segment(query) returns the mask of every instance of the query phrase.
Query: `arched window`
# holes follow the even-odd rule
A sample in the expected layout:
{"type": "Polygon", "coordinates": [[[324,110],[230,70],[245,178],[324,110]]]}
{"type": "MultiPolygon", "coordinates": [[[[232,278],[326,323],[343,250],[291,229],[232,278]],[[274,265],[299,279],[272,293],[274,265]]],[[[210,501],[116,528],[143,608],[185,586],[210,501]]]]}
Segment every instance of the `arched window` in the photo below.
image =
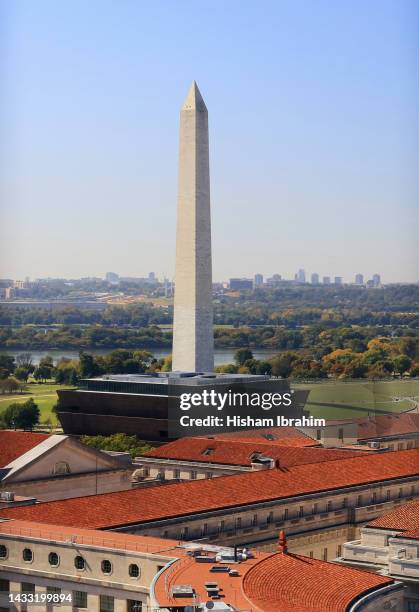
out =
{"type": "Polygon", "coordinates": [[[140,574],[140,569],[138,565],[136,564],[130,564],[129,567],[129,576],[135,578],[139,578],[140,574]]]}
{"type": "Polygon", "coordinates": [[[57,553],[53,552],[51,552],[50,554],[49,552],[48,560],[50,565],[55,567],[59,565],[59,557],[57,553]]]}
{"type": "Polygon", "coordinates": [[[0,559],[6,559],[8,555],[8,550],[6,546],[4,545],[0,545],[0,559]]]}
{"type": "Polygon", "coordinates": [[[23,560],[26,562],[32,562],[33,560],[33,553],[31,549],[27,548],[26,547],[23,551],[23,560]]]}
{"type": "Polygon", "coordinates": [[[53,472],[54,475],[63,475],[68,474],[71,472],[70,467],[68,463],[64,461],[59,461],[54,465],[53,472]]]}
{"type": "Polygon", "coordinates": [[[111,574],[112,570],[112,565],[110,561],[106,559],[104,560],[102,560],[101,565],[102,572],[105,574],[111,574]]]}
{"type": "Polygon", "coordinates": [[[74,564],[76,569],[80,570],[84,570],[85,568],[85,561],[83,557],[78,555],[78,556],[75,557],[74,564]]]}

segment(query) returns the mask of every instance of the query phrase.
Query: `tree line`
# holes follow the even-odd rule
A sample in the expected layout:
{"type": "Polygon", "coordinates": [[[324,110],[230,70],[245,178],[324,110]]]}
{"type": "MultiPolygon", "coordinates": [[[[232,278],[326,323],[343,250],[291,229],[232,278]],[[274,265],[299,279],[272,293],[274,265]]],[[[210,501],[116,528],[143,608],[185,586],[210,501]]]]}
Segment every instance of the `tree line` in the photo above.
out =
{"type": "MultiPolygon", "coordinates": [[[[274,289],[259,289],[231,294],[227,293],[217,293],[214,300],[214,311],[216,325],[248,326],[253,325],[282,325],[289,327],[316,323],[338,326],[344,323],[348,325],[404,325],[415,327],[419,324],[419,285],[398,285],[368,290],[362,287],[344,285],[340,287],[336,286],[285,285],[274,289]]],[[[105,310],[99,311],[68,306],[55,310],[39,308],[0,307],[0,326],[16,327],[26,325],[101,325],[105,327],[120,326],[143,328],[154,325],[163,325],[172,323],[173,309],[170,301],[164,305],[151,303],[139,303],[120,306],[108,306],[105,310]]]]}
{"type": "MultiPolygon", "coordinates": [[[[377,336],[392,337],[417,337],[417,329],[401,326],[388,327],[376,326],[350,326],[346,324],[334,325],[325,322],[308,324],[297,328],[271,325],[256,327],[215,327],[214,333],[215,348],[235,348],[246,347],[267,349],[274,351],[312,349],[318,351],[326,350],[330,346],[337,348],[352,348],[357,352],[364,350],[370,340],[377,336]]],[[[42,329],[32,326],[26,326],[15,328],[0,328],[0,347],[3,351],[18,350],[38,350],[69,349],[78,350],[123,348],[128,349],[138,349],[169,348],[172,344],[172,332],[156,326],[136,329],[119,328],[96,325],[83,328],[68,325],[50,329],[42,329]]]]}
{"type": "MultiPolygon", "coordinates": [[[[270,374],[287,378],[300,379],[333,378],[382,378],[409,373],[413,377],[419,376],[419,338],[414,335],[406,335],[399,337],[367,334],[363,329],[342,328],[329,330],[306,330],[305,345],[297,350],[287,345],[268,359],[259,360],[254,358],[251,347],[245,344],[236,351],[234,363],[223,365],[217,368],[218,372],[234,373],[270,374]]],[[[19,392],[19,383],[25,383],[31,375],[38,381],[54,380],[59,384],[76,385],[81,378],[87,378],[109,373],[147,373],[171,370],[171,357],[156,359],[150,351],[133,349],[116,349],[105,355],[94,355],[85,351],[80,351],[78,359],[61,358],[55,362],[50,356],[43,357],[35,367],[29,352],[15,358],[6,354],[0,354],[0,390],[4,393],[19,392]],[[11,385],[17,386],[14,390],[10,390],[11,385]]]]}

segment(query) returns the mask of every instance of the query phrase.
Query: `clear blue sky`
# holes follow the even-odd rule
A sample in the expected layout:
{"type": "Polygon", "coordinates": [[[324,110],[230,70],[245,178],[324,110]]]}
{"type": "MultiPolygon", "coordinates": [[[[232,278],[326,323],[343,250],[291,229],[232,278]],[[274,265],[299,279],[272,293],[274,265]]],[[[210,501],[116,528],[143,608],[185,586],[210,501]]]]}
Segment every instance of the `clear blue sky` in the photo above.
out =
{"type": "Polygon", "coordinates": [[[384,281],[419,281],[418,231],[419,87],[417,78],[419,5],[415,0],[243,1],[70,0],[64,1],[3,0],[0,4],[1,78],[4,94],[0,109],[1,147],[1,277],[103,275],[107,271],[140,276],[152,270],[172,277],[174,262],[179,108],[192,80],[196,79],[209,109],[210,121],[214,279],[277,272],[290,278],[299,267],[325,275],[341,275],[350,281],[356,272],[381,272],[384,281]]]}

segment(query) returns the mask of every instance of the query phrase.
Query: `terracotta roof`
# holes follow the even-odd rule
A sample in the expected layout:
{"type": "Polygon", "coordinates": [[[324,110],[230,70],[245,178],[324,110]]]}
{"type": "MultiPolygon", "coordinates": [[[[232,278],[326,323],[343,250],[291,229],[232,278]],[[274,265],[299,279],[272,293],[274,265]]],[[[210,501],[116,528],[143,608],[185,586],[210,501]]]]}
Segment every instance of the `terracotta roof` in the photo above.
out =
{"type": "Polygon", "coordinates": [[[92,546],[152,553],[172,557],[180,557],[186,554],[186,550],[178,547],[183,543],[175,540],[146,536],[124,534],[117,532],[106,533],[97,530],[74,527],[67,527],[60,525],[49,524],[20,520],[0,521],[0,540],[2,535],[12,535],[24,538],[34,538],[49,541],[53,540],[67,542],[71,539],[78,544],[92,546]]]}
{"type": "Polygon", "coordinates": [[[191,585],[197,602],[211,599],[204,585],[209,582],[216,583],[223,601],[237,609],[261,612],[344,612],[350,603],[368,592],[393,584],[395,580],[364,571],[313,559],[298,555],[283,552],[275,554],[255,552],[254,557],[233,565],[221,560],[219,564],[226,565],[239,572],[239,576],[230,576],[228,572],[211,572],[210,570],[216,563],[199,563],[190,557],[181,559],[163,571],[156,581],[154,588],[154,595],[160,607],[186,606],[191,603],[191,598],[173,597],[173,588],[180,585],[191,585]]]}
{"type": "Polygon", "coordinates": [[[368,523],[366,527],[370,527],[403,532],[399,536],[404,537],[419,538],[419,501],[413,501],[400,506],[393,511],[379,518],[368,523]]]}
{"type": "Polygon", "coordinates": [[[319,446],[319,443],[303,433],[294,427],[286,426],[281,427],[261,428],[214,434],[213,439],[228,439],[232,441],[238,439],[242,442],[247,441],[254,443],[256,441],[263,443],[297,446],[319,446]]]}
{"type": "Polygon", "coordinates": [[[0,468],[4,467],[48,438],[50,436],[46,434],[9,430],[0,430],[0,468]]]}
{"type": "Polygon", "coordinates": [[[394,584],[394,580],[361,570],[351,568],[290,553],[278,553],[262,560],[251,568],[246,574],[243,581],[243,588],[247,598],[262,612],[343,612],[348,609],[350,603],[371,590],[394,584]]]}
{"type": "Polygon", "coordinates": [[[411,433],[419,435],[419,413],[405,412],[404,413],[385,415],[376,415],[372,417],[358,419],[358,440],[366,440],[379,437],[393,437],[398,435],[411,433]]]}
{"type": "Polygon", "coordinates": [[[207,480],[199,480],[125,491],[46,502],[30,506],[0,511],[0,516],[58,524],[103,529],[152,521],[164,518],[183,516],[218,509],[244,506],[253,503],[286,498],[292,496],[364,484],[417,475],[419,466],[419,449],[372,455],[363,455],[329,462],[324,470],[316,464],[299,465],[294,467],[248,472],[231,476],[223,476],[207,480]]]}
{"type": "Polygon", "coordinates": [[[335,449],[324,449],[320,447],[290,447],[267,443],[262,445],[256,439],[251,442],[247,441],[243,442],[239,439],[229,440],[225,439],[219,440],[205,438],[187,437],[169,443],[154,449],[144,454],[145,457],[149,457],[198,462],[246,466],[250,467],[256,453],[279,461],[281,466],[289,467],[296,465],[321,462],[357,456],[360,452],[335,449]]]}
{"type": "MultiPolygon", "coordinates": [[[[255,557],[247,559],[238,565],[229,566],[238,571],[241,576],[233,577],[226,572],[213,573],[209,570],[218,563],[198,563],[194,558],[184,558],[167,568],[158,578],[154,587],[154,594],[160,608],[186,606],[191,604],[191,598],[173,597],[172,592],[173,587],[181,585],[189,585],[193,588],[197,601],[205,602],[211,599],[205,587],[205,583],[214,582],[218,585],[224,603],[232,605],[235,609],[250,610],[250,603],[243,590],[243,578],[251,569],[263,559],[270,557],[268,553],[255,552],[255,557]]],[[[229,565],[226,561],[221,565],[229,565]]]]}

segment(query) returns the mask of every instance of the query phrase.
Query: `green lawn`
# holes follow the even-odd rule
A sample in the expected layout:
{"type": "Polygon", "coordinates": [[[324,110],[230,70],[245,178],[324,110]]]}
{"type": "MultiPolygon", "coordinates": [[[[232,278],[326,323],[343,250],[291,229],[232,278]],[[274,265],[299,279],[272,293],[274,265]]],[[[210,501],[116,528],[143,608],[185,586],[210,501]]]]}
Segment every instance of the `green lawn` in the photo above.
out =
{"type": "Polygon", "coordinates": [[[18,402],[25,402],[29,397],[33,397],[40,410],[40,422],[41,424],[50,418],[54,426],[58,424],[58,422],[52,410],[57,401],[57,397],[56,390],[60,388],[69,388],[68,384],[64,386],[60,385],[47,383],[43,384],[32,384],[28,383],[26,386],[26,390],[22,393],[0,395],[0,415],[11,403],[18,402]]]}
{"type": "Polygon", "coordinates": [[[292,388],[309,389],[310,391],[305,407],[312,416],[320,418],[349,418],[366,416],[373,413],[379,414],[383,412],[400,412],[408,410],[418,405],[419,401],[419,380],[410,380],[379,381],[356,381],[352,382],[332,381],[304,384],[292,384],[292,388]]]}

